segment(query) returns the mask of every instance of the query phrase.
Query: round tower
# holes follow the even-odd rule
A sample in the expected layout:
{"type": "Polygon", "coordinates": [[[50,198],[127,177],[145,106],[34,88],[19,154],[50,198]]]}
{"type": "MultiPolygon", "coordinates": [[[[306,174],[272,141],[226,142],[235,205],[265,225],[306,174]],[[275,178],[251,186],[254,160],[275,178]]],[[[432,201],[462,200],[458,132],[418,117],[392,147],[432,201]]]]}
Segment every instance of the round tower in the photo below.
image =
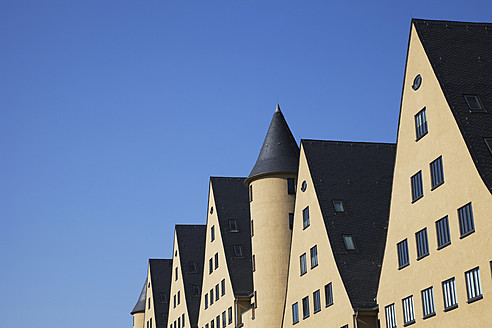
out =
{"type": "Polygon", "coordinates": [[[136,328],[144,328],[145,314],[145,309],[147,290],[147,278],[146,280],[143,287],[143,288],[136,304],[130,314],[133,315],[133,327],[136,328]]]}
{"type": "Polygon", "coordinates": [[[290,217],[294,211],[295,195],[299,156],[299,148],[292,134],[278,105],[277,106],[256,163],[246,181],[250,194],[250,206],[252,237],[253,272],[254,294],[253,298],[254,306],[254,327],[281,327],[287,282],[291,238],[290,217]]]}

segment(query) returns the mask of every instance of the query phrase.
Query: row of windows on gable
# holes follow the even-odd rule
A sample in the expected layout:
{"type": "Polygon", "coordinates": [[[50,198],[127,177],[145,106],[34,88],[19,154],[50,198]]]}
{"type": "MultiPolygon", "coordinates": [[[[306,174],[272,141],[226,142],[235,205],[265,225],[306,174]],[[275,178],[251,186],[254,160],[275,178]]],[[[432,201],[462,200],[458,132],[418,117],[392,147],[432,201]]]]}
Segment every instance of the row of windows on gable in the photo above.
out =
{"type": "Polygon", "coordinates": [[[222,279],[220,286],[221,292],[219,295],[219,284],[215,285],[215,290],[213,287],[210,291],[209,294],[205,294],[204,301],[204,309],[207,309],[209,306],[209,299],[210,301],[210,306],[214,304],[214,289],[215,291],[215,301],[218,301],[220,297],[225,295],[225,279],[222,279]]]}
{"type": "MultiPolygon", "coordinates": [[[[442,155],[430,163],[431,183],[431,190],[435,189],[444,183],[443,167],[442,162],[442,155]]],[[[411,177],[412,201],[412,203],[418,200],[423,197],[422,171],[418,171],[416,174],[411,177]]]]}
{"type": "MultiPolygon", "coordinates": [[[[479,266],[473,269],[465,272],[465,280],[467,292],[467,303],[471,303],[483,298],[479,270],[479,266]]],[[[457,293],[456,292],[455,277],[454,277],[442,282],[442,292],[444,303],[444,313],[458,307],[457,293]]],[[[424,319],[435,316],[434,293],[433,287],[432,286],[421,291],[421,295],[423,318],[424,319]]],[[[415,323],[415,316],[413,295],[412,295],[402,299],[402,307],[404,326],[406,326],[415,323]]],[[[386,328],[392,328],[397,327],[395,308],[395,304],[393,303],[385,307],[386,323],[386,328]]]]}
{"type": "MultiPolygon", "coordinates": [[[[330,284],[325,285],[324,289],[325,293],[325,307],[328,307],[333,304],[332,283],[328,283],[330,284]]],[[[318,288],[313,294],[313,314],[318,313],[321,309],[321,300],[320,291],[318,288]]],[[[309,296],[307,296],[302,299],[303,320],[307,319],[310,315],[310,307],[309,296]]],[[[299,313],[298,302],[292,304],[292,316],[293,324],[299,323],[299,313]]]]}
{"type": "Polygon", "coordinates": [[[148,328],[152,328],[152,318],[150,318],[146,323],[146,327],[148,328]]]}
{"type": "Polygon", "coordinates": [[[177,318],[178,319],[174,321],[174,325],[172,322],[169,327],[172,328],[185,328],[185,314],[183,313],[182,315],[177,318]]]}
{"type": "MultiPolygon", "coordinates": [[[[287,193],[290,194],[295,195],[296,193],[296,179],[292,178],[289,178],[285,181],[287,181],[287,193]]],[[[251,183],[249,186],[249,201],[252,202],[253,200],[253,187],[251,183]]]]}
{"type": "MultiPolygon", "coordinates": [[[[471,202],[458,209],[458,214],[460,229],[460,238],[464,238],[475,231],[472,207],[471,202]]],[[[439,250],[452,243],[451,242],[448,217],[448,215],[435,222],[436,230],[437,250],[439,250]]],[[[424,228],[415,234],[416,238],[417,260],[419,260],[429,255],[429,250],[427,228],[424,228]]],[[[398,260],[398,269],[402,269],[410,264],[409,260],[408,245],[407,239],[405,239],[397,244],[398,260]]]]}
{"type": "Polygon", "coordinates": [[[221,326],[221,320],[222,322],[222,328],[226,327],[228,325],[232,324],[233,319],[232,316],[232,307],[229,307],[227,311],[228,319],[227,321],[226,311],[223,311],[221,316],[219,315],[213,320],[210,323],[210,325],[207,323],[204,328],[220,328],[221,326]]]}
{"type": "Polygon", "coordinates": [[[177,294],[176,293],[173,297],[174,301],[173,304],[173,308],[177,308],[175,307],[180,304],[180,291],[178,291],[177,294]]]}
{"type": "Polygon", "coordinates": [[[218,257],[218,253],[215,253],[214,257],[209,259],[209,274],[211,274],[214,270],[218,269],[219,265],[218,257]],[[214,263],[215,261],[215,265],[214,263]]]}
{"type": "MultiPolygon", "coordinates": [[[[317,244],[310,249],[310,251],[311,269],[312,269],[318,266],[318,257],[317,244]]],[[[300,257],[300,275],[302,276],[307,273],[307,264],[306,253],[303,253],[300,257]]]]}

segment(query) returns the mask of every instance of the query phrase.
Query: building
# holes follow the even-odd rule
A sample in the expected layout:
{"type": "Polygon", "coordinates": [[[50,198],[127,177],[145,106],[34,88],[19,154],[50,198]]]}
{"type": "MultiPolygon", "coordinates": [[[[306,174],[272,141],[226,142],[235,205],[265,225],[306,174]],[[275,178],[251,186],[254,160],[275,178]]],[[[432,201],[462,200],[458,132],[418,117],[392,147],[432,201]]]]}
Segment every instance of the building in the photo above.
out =
{"type": "Polygon", "coordinates": [[[135,328],[195,328],[333,327],[338,328],[424,326],[482,327],[491,321],[492,267],[492,138],[492,83],[492,24],[414,20],[411,25],[396,144],[383,143],[301,140],[299,148],[278,105],[277,106],[255,165],[247,178],[214,177],[210,179],[206,226],[176,226],[172,262],[150,262],[147,280],[132,314],[135,328]],[[168,285],[157,283],[152,271],[161,272],[168,285]],[[166,303],[156,296],[166,294],[170,295],[167,312],[162,310],[166,303]]]}

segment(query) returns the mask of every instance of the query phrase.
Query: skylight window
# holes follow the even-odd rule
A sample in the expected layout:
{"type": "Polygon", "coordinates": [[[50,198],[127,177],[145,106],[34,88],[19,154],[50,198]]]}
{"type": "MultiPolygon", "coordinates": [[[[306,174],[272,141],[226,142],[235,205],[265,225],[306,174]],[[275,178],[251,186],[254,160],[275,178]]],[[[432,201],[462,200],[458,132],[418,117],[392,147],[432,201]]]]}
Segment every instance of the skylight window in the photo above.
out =
{"type": "Polygon", "coordinates": [[[492,154],[492,138],[485,138],[484,140],[489,149],[489,150],[492,154]]]}
{"type": "Polygon", "coordinates": [[[238,230],[237,221],[235,220],[229,220],[229,225],[231,233],[232,232],[238,232],[238,230]]]}
{"type": "Polygon", "coordinates": [[[333,203],[335,211],[335,212],[340,213],[345,212],[343,204],[343,201],[339,200],[334,200],[333,203]]]}
{"type": "Polygon", "coordinates": [[[473,112],[484,112],[485,110],[482,104],[478,95],[464,95],[464,97],[468,105],[470,111],[473,112]]]}
{"type": "Polygon", "coordinates": [[[240,245],[236,245],[235,247],[234,245],[234,253],[236,257],[242,257],[243,255],[242,251],[242,247],[240,245]]]}
{"type": "Polygon", "coordinates": [[[349,251],[351,251],[356,250],[355,245],[353,239],[351,235],[344,235],[343,238],[346,250],[349,251]]]}
{"type": "Polygon", "coordinates": [[[189,269],[190,273],[197,273],[197,267],[196,262],[189,262],[189,269]]]}

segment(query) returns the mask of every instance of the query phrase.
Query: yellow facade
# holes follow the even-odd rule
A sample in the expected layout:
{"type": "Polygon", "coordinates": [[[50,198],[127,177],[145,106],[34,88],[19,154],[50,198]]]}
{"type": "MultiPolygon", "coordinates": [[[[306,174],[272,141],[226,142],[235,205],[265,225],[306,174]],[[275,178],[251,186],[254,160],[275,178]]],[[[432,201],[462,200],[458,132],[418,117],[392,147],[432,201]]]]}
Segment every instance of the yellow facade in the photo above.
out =
{"type": "Polygon", "coordinates": [[[156,328],[155,319],[154,302],[151,277],[150,268],[150,264],[149,264],[147,272],[147,294],[146,292],[147,297],[145,307],[145,314],[143,322],[144,325],[141,327],[150,328],[156,328]]]}
{"type": "Polygon", "coordinates": [[[492,284],[490,277],[490,261],[492,257],[492,197],[479,175],[431,65],[414,26],[412,26],[409,45],[402,100],[398,136],[397,149],[387,241],[378,294],[381,323],[385,327],[385,308],[394,303],[397,326],[404,326],[402,299],[413,296],[416,327],[483,327],[492,320],[491,302],[492,284]],[[483,298],[468,304],[465,272],[479,266],[483,298]],[[458,209],[471,202],[475,226],[474,232],[460,239],[458,209]],[[458,307],[445,312],[442,282],[455,277],[456,294],[458,307]],[[438,250],[437,244],[436,221],[448,216],[451,244],[438,250]],[[442,155],[444,183],[432,190],[429,164],[442,155]],[[421,291],[433,286],[435,314],[425,319],[421,291]],[[427,228],[429,255],[417,260],[416,233],[427,228]],[[428,133],[416,141],[415,115],[425,107],[427,116],[428,133]],[[422,170],[423,197],[413,202],[411,194],[411,176],[422,170]],[[406,239],[408,243],[409,265],[399,270],[397,244],[406,239]],[[422,85],[416,90],[411,89],[414,79],[419,73],[422,78],[422,85]]]}

